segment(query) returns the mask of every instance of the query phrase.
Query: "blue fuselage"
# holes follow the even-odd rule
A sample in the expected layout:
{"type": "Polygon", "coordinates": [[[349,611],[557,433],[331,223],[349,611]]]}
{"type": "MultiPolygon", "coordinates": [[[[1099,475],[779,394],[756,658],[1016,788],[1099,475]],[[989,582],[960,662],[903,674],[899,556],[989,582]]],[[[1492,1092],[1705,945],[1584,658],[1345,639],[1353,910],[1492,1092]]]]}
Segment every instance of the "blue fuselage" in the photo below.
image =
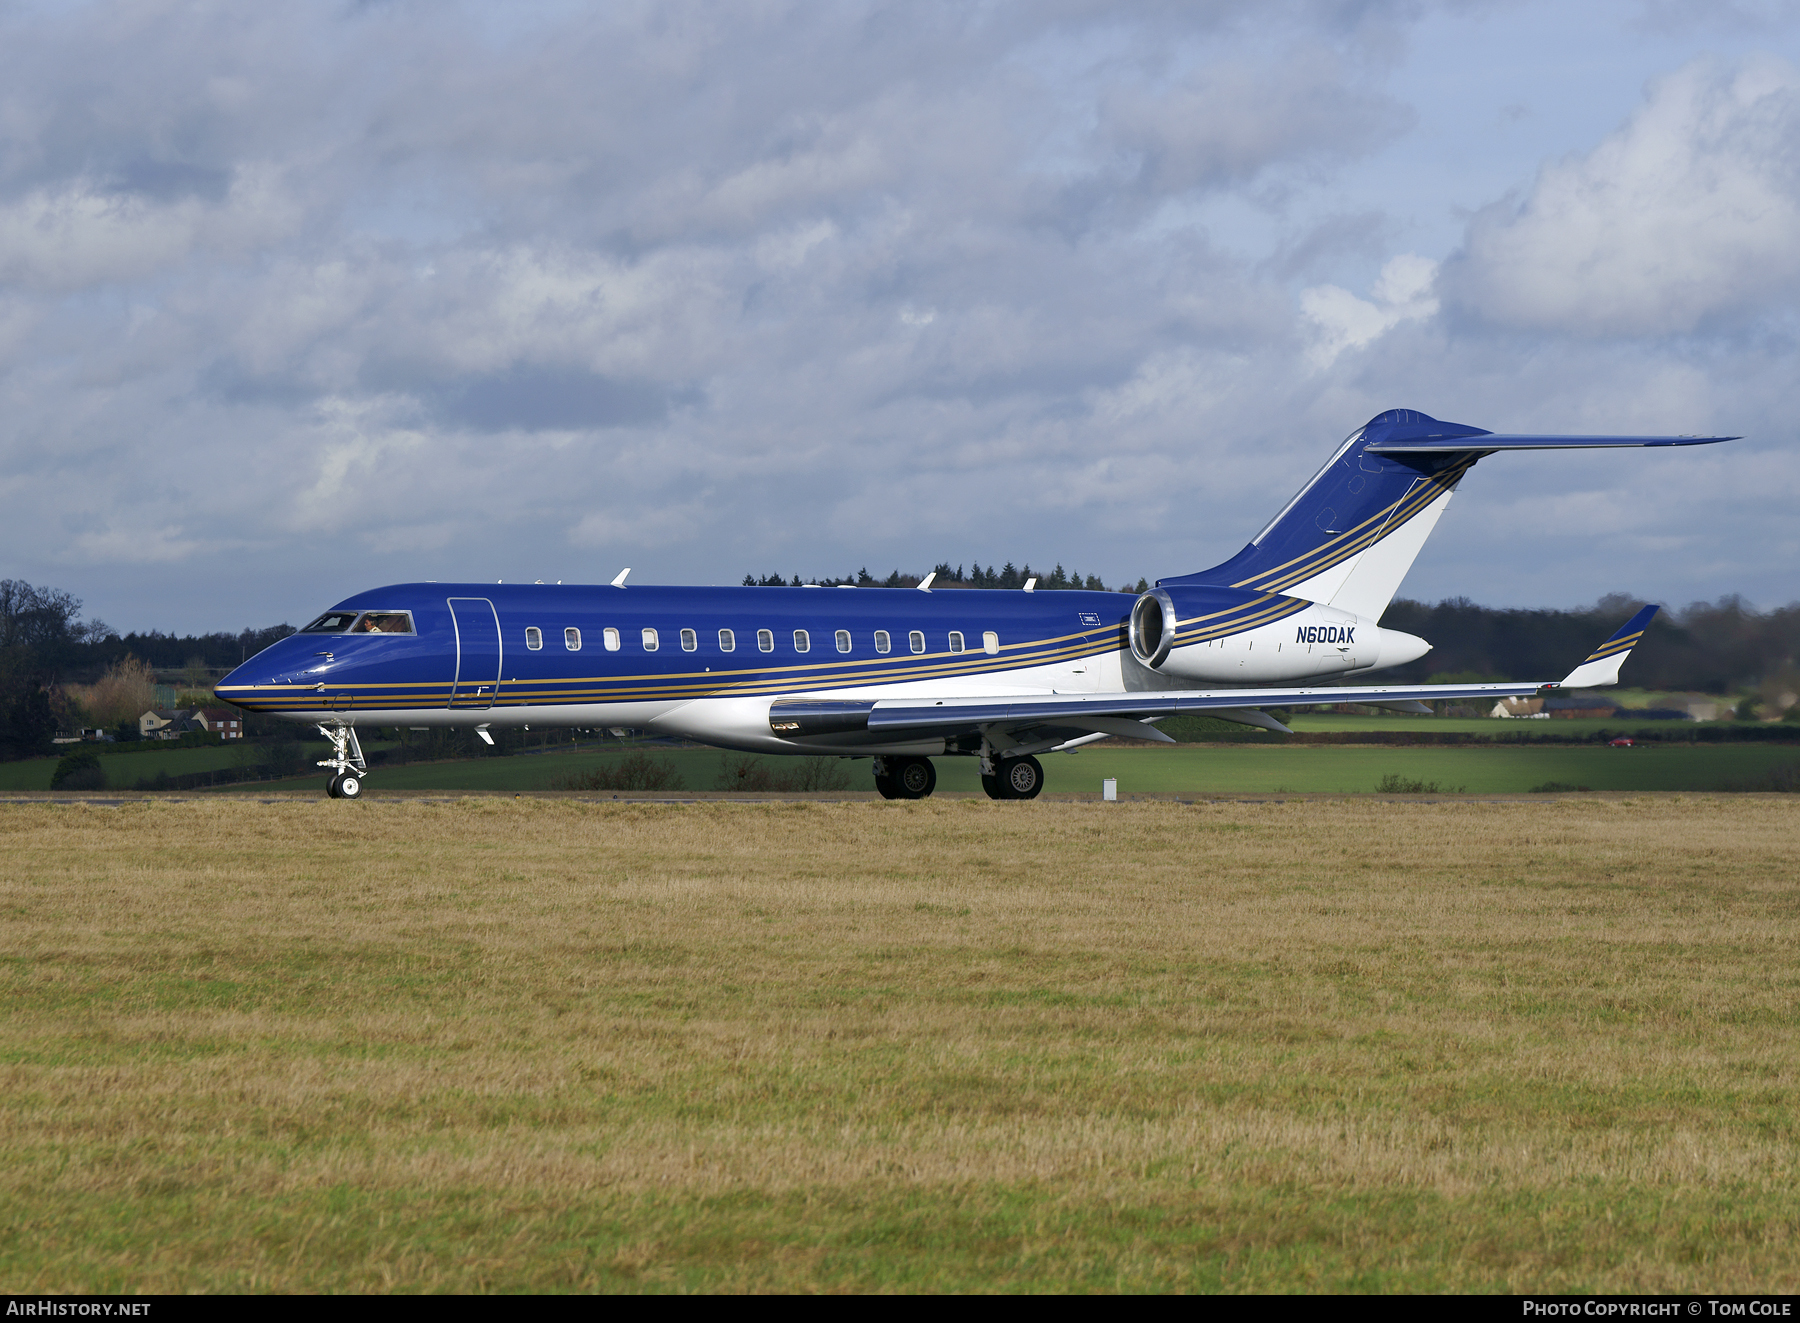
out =
{"type": "Polygon", "coordinates": [[[371,590],[338,603],[339,611],[407,613],[412,634],[298,633],[240,666],[218,686],[218,695],[244,708],[312,720],[324,714],[427,714],[478,711],[553,723],[555,709],[793,693],[1051,672],[1119,652],[1133,597],[1118,593],[887,589],[639,587],[412,583],[371,590]]]}

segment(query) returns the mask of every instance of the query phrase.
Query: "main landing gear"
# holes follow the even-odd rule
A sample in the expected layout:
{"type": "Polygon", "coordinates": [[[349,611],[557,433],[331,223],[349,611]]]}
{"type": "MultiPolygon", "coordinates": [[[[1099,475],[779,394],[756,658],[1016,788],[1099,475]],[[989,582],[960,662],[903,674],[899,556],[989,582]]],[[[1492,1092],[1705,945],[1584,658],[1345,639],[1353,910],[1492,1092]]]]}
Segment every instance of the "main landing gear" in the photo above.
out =
{"type": "MultiPolygon", "coordinates": [[[[1035,799],[1042,790],[1044,776],[1042,766],[1035,757],[1026,756],[996,760],[992,764],[994,771],[983,771],[981,777],[983,788],[992,799],[1035,799]]],[[[990,765],[984,757],[984,767],[990,765]]]]}
{"type": "MultiPolygon", "coordinates": [[[[929,757],[879,756],[874,759],[875,787],[885,799],[921,799],[931,795],[936,785],[935,769],[929,757]]],[[[991,799],[1035,799],[1043,789],[1044,772],[1036,757],[1025,756],[981,761],[985,770],[981,774],[982,787],[991,799]]]]}
{"type": "Polygon", "coordinates": [[[875,787],[885,799],[921,799],[930,795],[935,788],[936,778],[935,769],[929,758],[921,757],[884,756],[874,758],[875,787]]]}
{"type": "Polygon", "coordinates": [[[332,769],[333,774],[327,785],[327,793],[331,798],[358,799],[362,792],[362,780],[366,776],[367,766],[353,727],[342,725],[321,725],[317,728],[333,744],[333,757],[317,761],[319,766],[332,769]]]}

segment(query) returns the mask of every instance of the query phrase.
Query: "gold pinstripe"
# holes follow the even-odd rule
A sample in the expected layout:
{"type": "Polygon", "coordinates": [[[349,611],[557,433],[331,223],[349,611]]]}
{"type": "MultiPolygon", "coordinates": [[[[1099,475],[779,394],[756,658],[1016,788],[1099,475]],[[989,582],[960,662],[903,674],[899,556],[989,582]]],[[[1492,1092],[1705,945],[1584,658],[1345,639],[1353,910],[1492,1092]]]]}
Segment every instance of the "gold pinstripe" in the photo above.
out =
{"type": "Polygon", "coordinates": [[[1447,494],[1480,456],[1471,456],[1438,473],[1422,478],[1398,500],[1345,533],[1286,562],[1237,583],[1233,587],[1278,591],[1303,581],[1358,553],[1406,523],[1443,495],[1447,494]]]}
{"type": "Polygon", "coordinates": [[[1175,645],[1189,644],[1230,635],[1284,618],[1305,609],[1313,604],[1303,600],[1271,594],[1236,610],[1248,610],[1254,613],[1247,615],[1232,615],[1228,612],[1218,612],[1177,622],[1177,631],[1174,638],[1175,645]],[[1207,620],[1217,620],[1215,624],[1207,628],[1182,632],[1181,625],[1195,624],[1207,620]],[[1272,602],[1276,604],[1264,607],[1263,603],[1272,602]],[[1219,620],[1223,615],[1231,618],[1219,620]]]}
{"type": "Polygon", "coordinates": [[[1591,661],[1605,658],[1630,649],[1642,636],[1643,630],[1607,643],[1590,655],[1586,660],[1591,661]]]}

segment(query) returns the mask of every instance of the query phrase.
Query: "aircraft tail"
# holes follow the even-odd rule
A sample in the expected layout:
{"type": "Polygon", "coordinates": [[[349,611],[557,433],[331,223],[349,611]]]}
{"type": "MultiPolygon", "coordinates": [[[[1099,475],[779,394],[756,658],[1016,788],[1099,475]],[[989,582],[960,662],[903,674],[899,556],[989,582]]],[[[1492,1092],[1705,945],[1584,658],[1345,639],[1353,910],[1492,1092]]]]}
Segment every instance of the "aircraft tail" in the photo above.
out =
{"type": "Polygon", "coordinates": [[[1735,438],[1686,436],[1537,436],[1493,433],[1408,410],[1391,410],[1376,416],[1342,443],[1325,465],[1237,556],[1209,570],[1159,581],[1163,584],[1207,584],[1274,593],[1324,603],[1372,621],[1380,619],[1465,474],[1481,459],[1500,450],[1604,448],[1705,444],[1735,438]]]}
{"type": "Polygon", "coordinates": [[[1592,653],[1561,682],[1560,687],[1567,689],[1616,685],[1622,664],[1659,610],[1654,604],[1643,608],[1592,653]]]}

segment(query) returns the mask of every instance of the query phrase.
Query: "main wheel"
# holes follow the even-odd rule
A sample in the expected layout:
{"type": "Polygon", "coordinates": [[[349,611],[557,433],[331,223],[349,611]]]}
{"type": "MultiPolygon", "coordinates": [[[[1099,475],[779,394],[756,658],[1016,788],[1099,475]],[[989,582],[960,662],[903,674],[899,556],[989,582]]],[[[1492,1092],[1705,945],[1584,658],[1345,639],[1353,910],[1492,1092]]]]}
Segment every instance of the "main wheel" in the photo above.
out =
{"type": "Polygon", "coordinates": [[[902,797],[902,791],[892,776],[885,774],[879,774],[874,777],[875,790],[885,799],[891,800],[902,797]]]}
{"type": "Polygon", "coordinates": [[[362,786],[360,777],[354,773],[346,773],[338,778],[338,797],[346,799],[355,799],[360,797],[362,786]]]}
{"type": "Polygon", "coordinates": [[[1002,784],[996,774],[988,773],[982,773],[980,779],[983,790],[992,799],[998,800],[1006,797],[1002,784]]]}
{"type": "Polygon", "coordinates": [[[910,799],[921,799],[930,795],[935,787],[936,779],[935,768],[928,758],[916,757],[899,761],[899,765],[894,767],[895,760],[889,759],[893,777],[902,797],[910,799]]]}
{"type": "Polygon", "coordinates": [[[1007,799],[1034,799],[1041,792],[1043,784],[1043,771],[1041,765],[1035,757],[1026,757],[1004,760],[997,771],[997,778],[1000,782],[1007,799]]]}
{"type": "Polygon", "coordinates": [[[327,789],[328,796],[332,798],[342,798],[341,791],[342,774],[335,774],[328,780],[327,789]]]}

